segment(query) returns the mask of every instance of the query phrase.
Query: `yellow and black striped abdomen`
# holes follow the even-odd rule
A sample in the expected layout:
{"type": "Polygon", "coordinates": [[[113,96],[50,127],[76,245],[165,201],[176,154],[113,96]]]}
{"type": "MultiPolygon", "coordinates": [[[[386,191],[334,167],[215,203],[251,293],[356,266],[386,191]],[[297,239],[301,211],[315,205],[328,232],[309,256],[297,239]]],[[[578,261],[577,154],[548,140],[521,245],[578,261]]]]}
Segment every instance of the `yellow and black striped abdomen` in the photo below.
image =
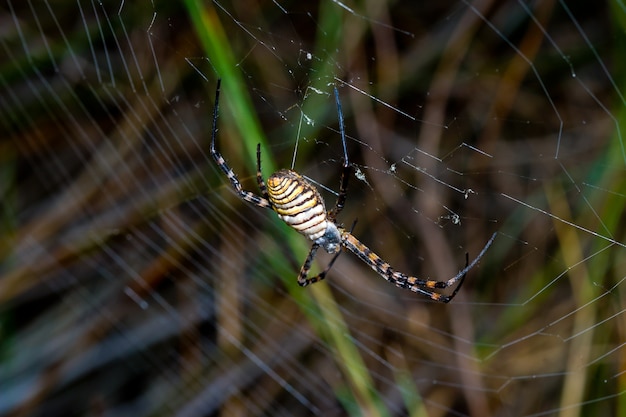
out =
{"type": "Polygon", "coordinates": [[[280,170],[269,177],[267,181],[267,192],[273,208],[281,219],[308,238],[314,241],[323,236],[327,230],[328,224],[324,202],[317,189],[297,173],[291,170],[280,170]]]}

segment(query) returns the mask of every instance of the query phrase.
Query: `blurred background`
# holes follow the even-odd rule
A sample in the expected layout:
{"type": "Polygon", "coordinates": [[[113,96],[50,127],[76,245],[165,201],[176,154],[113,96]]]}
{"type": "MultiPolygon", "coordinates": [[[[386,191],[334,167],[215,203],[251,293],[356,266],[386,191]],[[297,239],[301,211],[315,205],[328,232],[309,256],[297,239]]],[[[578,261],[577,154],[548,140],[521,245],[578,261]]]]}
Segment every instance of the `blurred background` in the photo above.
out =
{"type": "MultiPolygon", "coordinates": [[[[0,416],[544,416],[626,415],[626,271],[623,216],[626,156],[624,139],[625,11],[620,2],[525,1],[356,2],[238,1],[40,2],[30,1],[0,4],[0,360],[0,416]],[[480,254],[492,234],[496,236],[451,304],[441,304],[388,283],[351,253],[342,254],[324,282],[300,289],[295,280],[311,244],[268,211],[241,201],[209,154],[216,81],[222,78],[218,147],[247,190],[256,192],[256,144],[261,143],[264,177],[281,168],[294,168],[319,187],[330,209],[337,196],[343,154],[332,87],[338,88],[345,118],[348,153],[355,169],[339,224],[356,225],[353,234],[396,269],[423,278],[447,280],[480,254]]],[[[320,253],[312,272],[323,269],[331,257],[320,253]]]]}

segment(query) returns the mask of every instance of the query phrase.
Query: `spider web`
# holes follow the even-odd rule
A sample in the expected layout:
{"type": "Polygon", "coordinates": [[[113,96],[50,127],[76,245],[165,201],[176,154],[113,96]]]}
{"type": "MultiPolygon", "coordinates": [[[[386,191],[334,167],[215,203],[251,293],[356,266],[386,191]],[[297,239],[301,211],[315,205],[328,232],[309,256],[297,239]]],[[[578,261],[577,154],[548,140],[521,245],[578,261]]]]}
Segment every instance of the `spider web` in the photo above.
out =
{"type": "MultiPolygon", "coordinates": [[[[624,242],[622,224],[626,153],[622,136],[625,10],[620,2],[589,6],[570,1],[468,2],[287,2],[30,2],[7,1],[0,9],[2,22],[0,88],[2,230],[0,276],[0,415],[325,415],[449,415],[626,415],[624,242]],[[302,289],[294,282],[310,244],[271,213],[240,201],[208,154],[216,78],[223,78],[218,147],[247,190],[256,191],[255,146],[261,142],[265,178],[276,168],[294,168],[318,186],[331,208],[339,186],[342,152],[332,88],[338,87],[346,122],[348,152],[355,169],[340,222],[349,227],[358,218],[353,234],[400,272],[446,281],[464,267],[466,251],[474,260],[494,232],[495,242],[468,274],[464,287],[450,304],[438,304],[387,283],[351,254],[342,254],[324,282],[302,289]]],[[[314,270],[323,269],[331,257],[320,255],[314,270]]]]}

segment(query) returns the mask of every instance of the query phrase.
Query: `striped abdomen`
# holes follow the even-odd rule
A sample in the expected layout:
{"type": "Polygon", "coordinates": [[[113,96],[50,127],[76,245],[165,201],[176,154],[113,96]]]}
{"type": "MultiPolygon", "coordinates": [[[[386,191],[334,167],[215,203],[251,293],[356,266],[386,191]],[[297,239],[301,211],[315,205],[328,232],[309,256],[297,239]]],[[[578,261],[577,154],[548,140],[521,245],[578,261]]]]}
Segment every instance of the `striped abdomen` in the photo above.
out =
{"type": "Polygon", "coordinates": [[[280,170],[269,177],[267,181],[267,192],[274,209],[281,219],[311,240],[315,241],[323,237],[327,230],[329,223],[326,218],[326,209],[322,198],[316,188],[294,171],[288,170],[280,170]]]}

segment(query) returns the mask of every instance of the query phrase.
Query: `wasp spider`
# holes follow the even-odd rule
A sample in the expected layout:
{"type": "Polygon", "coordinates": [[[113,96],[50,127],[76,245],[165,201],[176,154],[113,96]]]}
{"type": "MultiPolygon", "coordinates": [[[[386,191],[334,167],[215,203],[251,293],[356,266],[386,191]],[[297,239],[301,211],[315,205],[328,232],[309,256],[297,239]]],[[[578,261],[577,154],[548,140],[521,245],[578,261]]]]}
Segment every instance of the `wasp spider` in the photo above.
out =
{"type": "Polygon", "coordinates": [[[284,169],[274,173],[264,182],[261,171],[261,162],[260,143],[257,147],[257,182],[261,192],[260,196],[243,189],[236,175],[215,147],[217,127],[220,81],[218,79],[215,99],[210,153],[219,167],[224,173],[241,199],[260,207],[273,209],[283,221],[313,242],[312,246],[297,278],[298,284],[303,287],[323,279],[343,249],[352,252],[386,280],[398,286],[426,296],[435,301],[447,303],[456,295],[468,271],[478,262],[495,238],[495,233],[475,260],[470,264],[466,253],[466,267],[452,278],[445,281],[438,281],[410,276],[395,270],[356,238],[352,234],[352,229],[348,231],[336,223],[336,218],[342,210],[346,201],[348,180],[351,173],[351,166],[348,159],[344,128],[344,123],[338,91],[334,89],[344,156],[338,197],[333,210],[327,211],[323,200],[317,189],[296,171],[284,169]],[[330,254],[335,255],[325,269],[315,277],[308,277],[312,262],[320,246],[330,254]],[[453,292],[446,296],[434,290],[443,289],[457,285],[453,292]]]}

